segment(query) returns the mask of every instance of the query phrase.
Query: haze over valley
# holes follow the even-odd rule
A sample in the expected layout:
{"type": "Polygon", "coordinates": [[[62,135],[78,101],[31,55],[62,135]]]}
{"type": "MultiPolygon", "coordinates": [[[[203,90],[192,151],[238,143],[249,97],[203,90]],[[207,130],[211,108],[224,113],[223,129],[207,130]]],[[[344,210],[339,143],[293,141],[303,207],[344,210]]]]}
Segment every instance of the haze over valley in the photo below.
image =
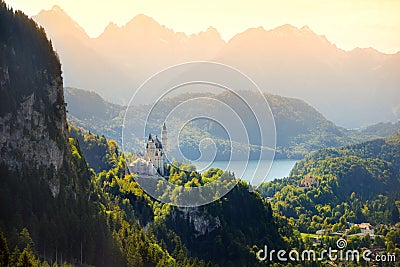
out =
{"type": "MultiPolygon", "coordinates": [[[[390,136],[400,129],[400,123],[380,123],[367,128],[362,131],[349,130],[339,127],[327,119],[315,109],[302,100],[267,94],[265,96],[271,107],[276,127],[276,148],[275,159],[300,159],[312,151],[328,147],[336,147],[356,143],[362,141],[390,136]]],[[[65,99],[68,104],[67,109],[67,116],[70,123],[99,135],[103,135],[108,139],[112,139],[121,144],[122,128],[126,107],[108,102],[95,92],[67,87],[65,91],[65,99]]],[[[230,140],[224,131],[215,122],[208,120],[200,120],[186,124],[184,123],[197,114],[203,114],[208,109],[213,109],[213,105],[204,100],[189,109],[185,109],[185,113],[172,114],[170,118],[172,124],[168,125],[169,133],[171,137],[179,135],[180,146],[190,160],[196,160],[199,156],[199,143],[205,138],[210,138],[214,140],[217,146],[216,160],[228,160],[230,156],[230,140]],[[183,132],[181,126],[185,125],[183,132]]],[[[204,96],[221,101],[232,107],[238,106],[236,100],[231,94],[225,93],[217,94],[204,93],[200,94],[185,94],[160,101],[154,110],[153,118],[148,121],[148,126],[152,134],[160,134],[160,120],[166,116],[172,109],[184,101],[199,96],[204,96]]],[[[146,136],[141,136],[144,130],[140,128],[140,121],[146,121],[148,111],[153,105],[142,105],[131,108],[133,115],[130,116],[131,125],[135,128],[130,137],[125,140],[125,148],[131,152],[142,153],[146,136]]],[[[263,101],[257,98],[257,94],[250,92],[244,92],[252,101],[252,105],[256,107],[263,101]]],[[[257,158],[256,152],[260,144],[256,141],[251,142],[254,146],[250,158],[257,158]]],[[[245,152],[248,145],[244,143],[237,147],[245,152]]],[[[250,120],[249,114],[243,113],[243,121],[250,120]]],[[[238,113],[243,112],[239,108],[238,113]]]]}

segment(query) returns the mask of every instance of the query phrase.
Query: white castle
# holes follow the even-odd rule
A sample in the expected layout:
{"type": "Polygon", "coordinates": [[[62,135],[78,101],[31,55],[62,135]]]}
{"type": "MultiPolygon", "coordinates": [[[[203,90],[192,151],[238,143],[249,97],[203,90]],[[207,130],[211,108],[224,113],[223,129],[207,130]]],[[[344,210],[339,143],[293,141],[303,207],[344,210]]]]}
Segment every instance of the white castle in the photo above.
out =
{"type": "Polygon", "coordinates": [[[147,142],[146,149],[144,157],[140,157],[133,162],[129,167],[130,173],[135,173],[139,175],[144,175],[153,176],[157,173],[163,176],[166,174],[166,170],[167,160],[164,152],[167,148],[167,130],[164,122],[162,129],[161,138],[161,142],[156,135],[154,139],[150,133],[147,142]]]}

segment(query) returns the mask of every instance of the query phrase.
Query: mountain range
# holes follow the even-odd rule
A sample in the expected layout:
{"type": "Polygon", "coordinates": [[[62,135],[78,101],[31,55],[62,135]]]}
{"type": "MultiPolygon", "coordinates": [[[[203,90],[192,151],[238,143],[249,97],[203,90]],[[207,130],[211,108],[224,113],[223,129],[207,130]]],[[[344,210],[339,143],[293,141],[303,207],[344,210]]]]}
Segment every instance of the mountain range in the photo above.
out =
{"type": "MultiPolygon", "coordinates": [[[[309,152],[328,147],[335,147],[388,136],[400,129],[400,124],[378,124],[367,128],[363,131],[349,130],[339,127],[327,119],[319,112],[302,100],[267,94],[265,96],[270,105],[273,114],[276,127],[276,158],[291,158],[298,159],[304,157],[309,152]]],[[[70,123],[81,128],[88,130],[95,134],[102,135],[109,139],[122,143],[122,126],[124,122],[126,107],[108,102],[95,92],[66,87],[64,91],[68,111],[67,116],[70,123]]],[[[231,152],[229,138],[219,125],[209,120],[197,120],[191,123],[184,123],[199,114],[205,114],[206,111],[216,109],[208,101],[204,101],[185,109],[183,113],[174,113],[169,116],[168,137],[179,136],[180,147],[185,155],[193,161],[199,157],[199,143],[205,138],[210,138],[215,141],[217,149],[217,160],[227,160],[231,152]]],[[[124,137],[124,146],[127,151],[142,153],[145,146],[144,142],[143,129],[140,128],[141,122],[147,119],[149,132],[155,135],[160,133],[162,120],[173,108],[188,99],[193,99],[197,95],[191,94],[183,94],[160,101],[156,107],[151,118],[147,118],[148,110],[153,106],[149,105],[135,106],[129,109],[133,113],[129,122],[134,131],[124,137]]],[[[237,100],[227,93],[214,94],[204,93],[202,95],[222,102],[235,109],[237,113],[243,115],[243,121],[251,121],[251,117],[238,107],[237,100]]],[[[261,105],[257,95],[249,91],[241,93],[256,107],[261,105]]],[[[255,154],[260,143],[256,141],[251,142],[252,136],[249,143],[253,144],[250,157],[257,158],[255,154]]],[[[246,151],[247,144],[240,144],[236,147],[241,151],[246,151]]],[[[248,132],[256,132],[249,123],[246,127],[248,132]]]]}
{"type": "MultiPolygon", "coordinates": [[[[348,128],[355,128],[379,122],[396,121],[400,115],[400,53],[392,54],[384,54],[372,48],[357,48],[351,51],[346,51],[337,47],[324,36],[316,34],[307,26],[300,28],[289,25],[285,25],[269,30],[260,27],[249,29],[236,35],[228,41],[223,40],[217,30],[211,27],[201,33],[189,35],[173,30],[144,15],[138,15],[121,27],[111,22],[98,37],[92,38],[57,5],[50,10],[42,11],[32,18],[44,27],[61,59],[66,86],[94,90],[109,101],[121,104],[126,104],[138,86],[150,76],[169,66],[189,61],[210,60],[230,65],[238,69],[253,79],[264,92],[303,99],[309,103],[330,120],[341,126],[348,128]]],[[[160,94],[165,89],[157,88],[160,94]]],[[[143,102],[153,102],[150,98],[143,102]]]]}

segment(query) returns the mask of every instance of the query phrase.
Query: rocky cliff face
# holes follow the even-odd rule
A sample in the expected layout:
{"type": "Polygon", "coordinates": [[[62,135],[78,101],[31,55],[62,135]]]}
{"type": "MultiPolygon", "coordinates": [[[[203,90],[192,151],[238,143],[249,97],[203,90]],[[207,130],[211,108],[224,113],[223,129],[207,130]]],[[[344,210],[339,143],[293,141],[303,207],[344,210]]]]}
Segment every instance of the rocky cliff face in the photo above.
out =
{"type": "Polygon", "coordinates": [[[47,179],[53,196],[58,196],[60,185],[58,174],[69,156],[67,144],[68,131],[63,93],[63,84],[60,64],[58,58],[54,52],[51,43],[47,39],[43,29],[39,29],[34,23],[22,23],[29,19],[21,13],[17,12],[11,13],[6,11],[4,3],[0,3],[2,7],[0,11],[0,22],[2,26],[0,30],[0,157],[0,163],[11,171],[22,174],[33,171],[40,173],[47,179]]]}
{"type": "Polygon", "coordinates": [[[219,218],[218,216],[214,217],[209,214],[202,214],[197,207],[195,208],[181,208],[177,209],[181,212],[180,216],[189,221],[189,223],[193,225],[194,229],[194,236],[197,237],[210,233],[217,229],[221,227],[221,223],[219,218]]]}
{"type": "MultiPolygon", "coordinates": [[[[16,112],[9,112],[0,117],[0,134],[1,162],[6,164],[11,169],[17,169],[21,170],[25,167],[38,169],[42,166],[49,167],[53,166],[57,170],[60,168],[63,162],[64,151],[63,147],[58,144],[56,139],[51,138],[50,134],[50,130],[47,124],[49,119],[46,114],[42,114],[35,109],[35,103],[38,99],[33,91],[29,96],[25,96],[25,101],[21,102],[16,112]]],[[[54,121],[56,128],[55,130],[61,132],[66,138],[67,130],[65,119],[61,120],[54,121]]],[[[52,97],[53,92],[49,91],[49,98],[54,98],[50,101],[54,104],[56,103],[56,98],[52,97]]],[[[58,104],[56,109],[63,109],[63,105],[58,104]]],[[[65,111],[59,111],[63,116],[65,118],[65,111]]],[[[57,86],[49,89],[56,91],[57,86]]],[[[41,110],[46,107],[40,107],[41,110]]]]}

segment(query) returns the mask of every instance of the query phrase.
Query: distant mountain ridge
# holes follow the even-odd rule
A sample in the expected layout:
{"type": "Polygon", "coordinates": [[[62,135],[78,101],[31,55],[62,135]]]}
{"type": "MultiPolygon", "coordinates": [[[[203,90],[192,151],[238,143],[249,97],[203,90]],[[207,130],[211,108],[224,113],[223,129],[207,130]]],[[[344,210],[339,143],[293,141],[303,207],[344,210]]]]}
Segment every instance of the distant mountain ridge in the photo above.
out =
{"type": "MultiPolygon", "coordinates": [[[[302,100],[267,94],[265,94],[274,116],[277,133],[277,145],[276,158],[301,158],[312,151],[328,147],[336,147],[374,138],[379,137],[379,133],[392,132],[396,125],[387,126],[388,130],[379,132],[374,131],[364,132],[351,131],[337,126],[332,122],[327,120],[323,115],[302,100]]],[[[113,139],[121,143],[123,119],[127,107],[109,103],[94,92],[73,88],[65,88],[65,96],[67,104],[69,122],[99,135],[104,135],[108,139],[113,139]]],[[[229,151],[226,147],[227,137],[212,123],[205,121],[188,124],[186,131],[181,132],[182,149],[188,153],[189,158],[196,159],[198,141],[206,136],[215,139],[220,152],[219,159],[224,160],[228,155],[229,151]]],[[[194,98],[191,94],[183,94],[160,102],[154,115],[155,120],[149,121],[149,126],[153,134],[158,134],[160,130],[159,119],[163,117],[171,108],[176,106],[184,100],[194,98]]],[[[178,131],[183,123],[195,114],[201,114],[203,109],[211,108],[205,104],[196,106],[182,114],[172,120],[176,124],[168,125],[169,136],[178,136],[178,131]]],[[[144,129],[137,129],[136,134],[126,141],[127,148],[133,152],[142,153],[144,148],[143,137],[136,135],[144,129]]],[[[146,105],[130,108],[134,113],[138,126],[140,120],[146,119],[146,105]]],[[[218,94],[213,97],[234,107],[234,101],[228,94],[218,94]]],[[[257,99],[253,103],[257,106],[257,99]]]]}
{"type": "MultiPolygon", "coordinates": [[[[345,51],[335,46],[324,36],[317,35],[307,26],[299,28],[289,25],[284,25],[271,30],[266,30],[261,27],[249,29],[236,35],[227,42],[223,40],[217,30],[211,27],[204,32],[190,35],[174,31],[158,23],[153,19],[144,15],[137,15],[125,25],[120,27],[112,23],[107,26],[102,34],[95,38],[89,38],[79,25],[75,22],[60,8],[55,6],[52,10],[40,12],[34,19],[45,28],[61,57],[66,85],[81,88],[91,88],[111,102],[126,104],[137,87],[150,76],[166,67],[188,61],[211,60],[234,66],[251,77],[264,92],[303,99],[337,124],[349,128],[357,128],[361,126],[384,121],[397,121],[400,115],[400,53],[391,55],[381,53],[371,48],[358,48],[351,51],[345,51]]],[[[151,102],[151,98],[143,101],[151,102]]]]}

